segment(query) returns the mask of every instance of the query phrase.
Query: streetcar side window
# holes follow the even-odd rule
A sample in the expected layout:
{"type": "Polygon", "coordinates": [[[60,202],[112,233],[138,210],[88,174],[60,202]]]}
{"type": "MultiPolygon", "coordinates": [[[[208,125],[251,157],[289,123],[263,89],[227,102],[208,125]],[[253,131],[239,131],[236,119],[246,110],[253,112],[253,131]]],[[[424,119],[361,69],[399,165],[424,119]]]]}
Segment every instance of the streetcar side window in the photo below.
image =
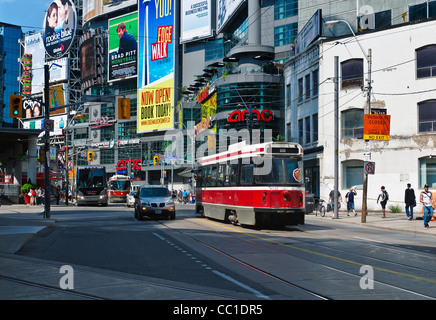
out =
{"type": "Polygon", "coordinates": [[[241,168],[241,174],[240,181],[242,185],[251,185],[253,184],[254,176],[254,164],[243,164],[241,168]]]}
{"type": "Polygon", "coordinates": [[[228,163],[224,165],[225,170],[225,174],[224,185],[226,186],[230,186],[231,173],[229,172],[231,172],[231,168],[228,163]]]}
{"type": "Polygon", "coordinates": [[[201,188],[202,187],[203,179],[202,172],[204,171],[201,169],[200,168],[197,172],[196,179],[197,187],[201,188]]]}
{"type": "Polygon", "coordinates": [[[211,170],[211,166],[207,166],[206,168],[205,166],[203,173],[204,171],[204,178],[205,184],[203,185],[207,186],[210,186],[211,170]]]}
{"type": "Polygon", "coordinates": [[[217,182],[217,167],[215,164],[211,169],[211,186],[216,186],[217,182]]]}
{"type": "Polygon", "coordinates": [[[235,186],[237,185],[238,173],[238,164],[233,164],[229,163],[228,165],[229,171],[229,179],[230,185],[235,186]]]}
{"type": "Polygon", "coordinates": [[[225,164],[219,164],[218,167],[217,186],[223,186],[224,180],[224,173],[226,166],[225,168],[225,164]]]}

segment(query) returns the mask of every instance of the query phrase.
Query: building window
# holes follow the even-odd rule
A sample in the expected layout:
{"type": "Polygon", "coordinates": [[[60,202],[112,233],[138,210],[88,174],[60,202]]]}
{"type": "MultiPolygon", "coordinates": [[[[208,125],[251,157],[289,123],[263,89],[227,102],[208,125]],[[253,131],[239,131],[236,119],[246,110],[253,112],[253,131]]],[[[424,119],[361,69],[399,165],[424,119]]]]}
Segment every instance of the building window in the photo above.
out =
{"type": "Polygon", "coordinates": [[[107,127],[102,127],[100,130],[100,141],[111,141],[115,140],[115,135],[114,126],[111,126],[107,127]]]}
{"type": "Polygon", "coordinates": [[[392,24],[392,11],[390,10],[385,10],[387,11],[378,12],[373,14],[369,16],[367,15],[358,17],[359,23],[360,28],[364,29],[376,29],[391,26],[392,24]]]}
{"type": "Polygon", "coordinates": [[[417,72],[417,78],[421,78],[436,77],[436,45],[432,44],[418,49],[416,50],[417,72]]]}
{"type": "Polygon", "coordinates": [[[301,119],[299,120],[298,121],[298,143],[300,144],[304,144],[303,137],[304,139],[304,135],[303,120],[301,119]]]}
{"type": "Polygon", "coordinates": [[[74,130],[74,138],[75,140],[80,139],[88,139],[88,128],[78,128],[74,130]]]}
{"type": "Polygon", "coordinates": [[[418,125],[418,129],[420,133],[427,132],[436,132],[436,100],[430,100],[419,103],[418,104],[418,119],[419,123],[418,125]]]}
{"type": "Polygon", "coordinates": [[[313,114],[312,119],[313,135],[313,140],[314,142],[318,141],[318,114],[313,114]]]}
{"type": "Polygon", "coordinates": [[[342,163],[343,174],[342,175],[342,189],[348,189],[352,187],[356,187],[362,190],[363,186],[364,164],[362,160],[350,160],[344,161],[342,163]]]}
{"type": "Polygon", "coordinates": [[[418,4],[409,6],[409,21],[412,21],[425,19],[429,18],[434,17],[436,16],[436,1],[430,1],[418,4]]]}
{"type": "Polygon", "coordinates": [[[419,158],[419,163],[420,187],[423,188],[425,184],[427,184],[432,188],[436,188],[436,158],[434,157],[425,157],[420,159],[419,158]]]}
{"type": "Polygon", "coordinates": [[[364,113],[363,109],[351,109],[346,111],[342,112],[342,139],[353,138],[362,139],[363,137],[364,117],[364,113]]]}
{"type": "Polygon", "coordinates": [[[305,76],[305,99],[310,99],[311,93],[311,89],[310,74],[309,74],[305,76]]]}
{"type": "Polygon", "coordinates": [[[223,58],[224,55],[223,38],[212,41],[206,42],[205,45],[205,61],[209,61],[217,59],[223,58]]]}
{"type": "Polygon", "coordinates": [[[125,122],[119,122],[118,127],[118,138],[119,140],[128,139],[132,139],[136,137],[136,121],[127,121],[125,122]]]}
{"type": "Polygon", "coordinates": [[[114,149],[104,149],[106,150],[102,150],[98,153],[100,153],[100,164],[115,164],[114,149]]]}
{"type": "Polygon", "coordinates": [[[342,88],[353,86],[363,86],[363,59],[351,59],[340,63],[341,64],[342,84],[342,88]]]}
{"type": "Polygon", "coordinates": [[[311,142],[311,125],[310,116],[309,116],[305,118],[305,143],[307,144],[311,142]]]}
{"type": "Polygon", "coordinates": [[[312,90],[313,96],[317,96],[318,95],[319,79],[319,71],[318,69],[312,72],[312,90]]]}
{"type": "Polygon", "coordinates": [[[293,24],[289,24],[277,27],[274,28],[274,44],[277,48],[277,46],[281,46],[289,44],[291,44],[297,35],[298,31],[298,24],[296,23],[291,23],[293,24]]]}
{"type": "Polygon", "coordinates": [[[101,117],[105,117],[105,116],[109,118],[110,119],[114,119],[115,111],[115,105],[111,103],[112,104],[102,104],[101,107],[101,117]]]}
{"type": "Polygon", "coordinates": [[[276,0],[274,6],[274,19],[277,20],[286,18],[294,16],[298,14],[298,1],[294,0],[276,0]]]}
{"type": "Polygon", "coordinates": [[[303,91],[304,93],[303,84],[303,78],[299,78],[301,79],[298,79],[298,102],[302,102],[303,100],[303,91]]]}

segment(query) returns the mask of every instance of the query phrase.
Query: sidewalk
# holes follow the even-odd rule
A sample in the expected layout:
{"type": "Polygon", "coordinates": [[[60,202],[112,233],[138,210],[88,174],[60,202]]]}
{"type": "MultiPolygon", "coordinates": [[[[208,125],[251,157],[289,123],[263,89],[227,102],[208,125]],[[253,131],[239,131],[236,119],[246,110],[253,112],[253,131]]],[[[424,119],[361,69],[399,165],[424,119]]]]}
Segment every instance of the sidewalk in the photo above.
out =
{"type": "Polygon", "coordinates": [[[332,219],[332,212],[325,213],[325,217],[316,216],[313,214],[309,214],[305,216],[306,222],[315,223],[319,219],[329,219],[334,222],[341,223],[357,224],[363,226],[406,232],[436,236],[436,221],[430,221],[429,228],[424,228],[424,224],[423,220],[416,220],[416,217],[420,217],[423,215],[419,212],[414,213],[414,219],[408,222],[407,217],[405,212],[397,213],[391,213],[386,211],[386,218],[382,218],[382,211],[369,212],[366,218],[366,223],[361,223],[361,214],[359,211],[356,217],[352,212],[348,217],[346,211],[340,211],[338,219],[332,219]]]}

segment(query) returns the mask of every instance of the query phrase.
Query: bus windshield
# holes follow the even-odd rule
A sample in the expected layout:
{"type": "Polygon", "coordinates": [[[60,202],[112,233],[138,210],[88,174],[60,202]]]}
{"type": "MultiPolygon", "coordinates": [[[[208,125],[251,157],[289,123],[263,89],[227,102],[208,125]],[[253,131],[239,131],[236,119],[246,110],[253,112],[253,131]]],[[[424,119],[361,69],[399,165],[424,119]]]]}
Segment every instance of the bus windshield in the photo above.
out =
{"type": "Polygon", "coordinates": [[[301,159],[291,158],[272,158],[271,169],[270,171],[260,175],[256,175],[256,183],[260,184],[283,185],[300,185],[304,183],[303,168],[303,162],[301,159]]]}
{"type": "Polygon", "coordinates": [[[116,181],[111,181],[109,182],[111,191],[112,190],[121,190],[121,191],[125,190],[129,190],[130,188],[131,182],[128,180],[114,180],[116,181]]]}
{"type": "Polygon", "coordinates": [[[104,169],[97,169],[93,168],[93,169],[84,168],[79,170],[78,177],[78,188],[94,188],[105,187],[106,183],[105,177],[105,173],[104,169]]]}

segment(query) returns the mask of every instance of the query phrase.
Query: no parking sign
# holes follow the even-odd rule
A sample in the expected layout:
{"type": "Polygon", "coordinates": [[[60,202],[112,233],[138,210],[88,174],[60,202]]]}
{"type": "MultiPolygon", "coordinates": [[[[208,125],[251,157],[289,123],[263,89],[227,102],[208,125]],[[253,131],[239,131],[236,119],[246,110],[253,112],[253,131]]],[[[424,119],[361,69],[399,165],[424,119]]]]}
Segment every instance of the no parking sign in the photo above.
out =
{"type": "Polygon", "coordinates": [[[375,162],[373,162],[365,161],[364,164],[364,173],[367,174],[374,174],[375,172],[375,162]]]}

